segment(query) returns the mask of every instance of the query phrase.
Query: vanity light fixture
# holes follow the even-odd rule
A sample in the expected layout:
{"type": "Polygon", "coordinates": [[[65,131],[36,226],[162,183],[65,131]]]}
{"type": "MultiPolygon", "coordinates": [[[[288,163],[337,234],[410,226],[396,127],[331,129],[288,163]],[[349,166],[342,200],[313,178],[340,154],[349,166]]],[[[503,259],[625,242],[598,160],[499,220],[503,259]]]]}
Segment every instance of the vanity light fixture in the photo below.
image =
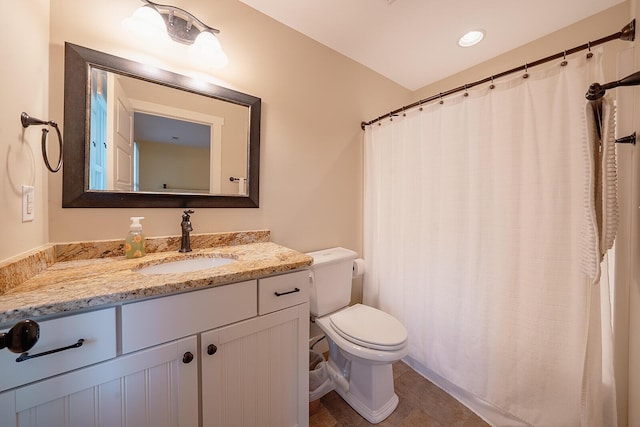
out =
{"type": "Polygon", "coordinates": [[[469,47],[473,46],[477,44],[484,38],[485,32],[482,30],[473,30],[467,32],[460,38],[458,42],[459,46],[464,47],[469,47]]]}
{"type": "Polygon", "coordinates": [[[138,37],[150,40],[171,40],[189,46],[189,54],[192,59],[209,67],[220,68],[227,65],[228,59],[221,46],[216,36],[221,31],[207,25],[186,10],[174,6],[158,4],[148,0],[141,0],[146,4],[137,9],[132,15],[123,22],[126,28],[138,37]]]}

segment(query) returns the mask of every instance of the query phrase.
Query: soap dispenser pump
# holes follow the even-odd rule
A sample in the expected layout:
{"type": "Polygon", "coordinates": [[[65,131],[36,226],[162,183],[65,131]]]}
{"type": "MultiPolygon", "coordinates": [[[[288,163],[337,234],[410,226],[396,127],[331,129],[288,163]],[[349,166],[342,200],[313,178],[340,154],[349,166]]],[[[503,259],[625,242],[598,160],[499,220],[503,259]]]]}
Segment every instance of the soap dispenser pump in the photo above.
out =
{"type": "Polygon", "coordinates": [[[140,221],[145,217],[131,217],[130,230],[125,240],[125,256],[128,258],[138,258],[145,255],[145,238],[140,221]]]}

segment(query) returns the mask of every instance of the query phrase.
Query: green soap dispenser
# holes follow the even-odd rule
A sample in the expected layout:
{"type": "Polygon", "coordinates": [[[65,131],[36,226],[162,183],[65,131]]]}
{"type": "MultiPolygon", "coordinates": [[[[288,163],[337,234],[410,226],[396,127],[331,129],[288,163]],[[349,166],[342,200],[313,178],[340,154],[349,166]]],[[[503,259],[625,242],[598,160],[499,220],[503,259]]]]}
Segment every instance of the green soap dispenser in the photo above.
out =
{"type": "Polygon", "coordinates": [[[126,258],[138,258],[145,255],[145,238],[140,221],[145,217],[131,217],[130,230],[125,240],[125,254],[126,258]]]}

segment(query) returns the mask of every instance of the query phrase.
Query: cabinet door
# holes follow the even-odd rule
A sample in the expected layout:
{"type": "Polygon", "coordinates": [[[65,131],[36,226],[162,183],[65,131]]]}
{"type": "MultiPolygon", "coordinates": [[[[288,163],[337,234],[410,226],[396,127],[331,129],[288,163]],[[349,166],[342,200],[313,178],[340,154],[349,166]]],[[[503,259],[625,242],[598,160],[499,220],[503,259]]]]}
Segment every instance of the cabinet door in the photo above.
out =
{"type": "Polygon", "coordinates": [[[308,303],[296,306],[201,334],[201,339],[203,427],[273,426],[277,427],[308,426],[308,303]]]}
{"type": "Polygon", "coordinates": [[[103,427],[140,426],[169,427],[198,426],[198,398],[197,337],[193,336],[128,355],[12,390],[0,394],[0,427],[103,427]],[[190,352],[194,357],[188,364],[183,361],[185,352],[190,352]]]}

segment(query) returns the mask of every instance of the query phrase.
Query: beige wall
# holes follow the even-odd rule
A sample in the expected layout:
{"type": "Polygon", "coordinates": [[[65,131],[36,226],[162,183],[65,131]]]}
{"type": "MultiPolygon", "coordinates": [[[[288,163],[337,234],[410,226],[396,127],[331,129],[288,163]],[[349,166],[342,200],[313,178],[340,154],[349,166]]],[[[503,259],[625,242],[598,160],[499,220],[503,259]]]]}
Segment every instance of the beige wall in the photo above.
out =
{"type": "MultiPolygon", "coordinates": [[[[273,241],[304,251],[339,245],[361,251],[362,132],[359,127],[360,122],[392,107],[408,102],[411,95],[408,91],[358,64],[274,21],[235,0],[204,2],[197,0],[176,0],[172,4],[190,11],[205,22],[220,29],[220,40],[229,58],[229,66],[210,76],[213,82],[260,97],[263,101],[261,143],[260,209],[197,209],[192,218],[194,233],[265,228],[271,229],[273,241]]],[[[133,0],[51,0],[51,116],[62,122],[63,112],[63,45],[66,41],[141,62],[148,53],[142,47],[132,44],[130,38],[121,28],[121,21],[141,4],[133,0]]],[[[130,216],[145,216],[145,232],[151,236],[178,234],[181,209],[61,209],[61,177],[60,173],[49,180],[50,240],[54,242],[93,239],[121,238],[126,234],[130,216]]],[[[182,57],[177,60],[160,51],[153,60],[162,67],[183,74],[194,74],[182,57]]]]}
{"type": "Polygon", "coordinates": [[[163,191],[163,185],[166,184],[169,191],[174,188],[178,192],[188,190],[198,190],[205,193],[209,192],[210,156],[209,148],[185,146],[173,144],[143,141],[137,141],[140,155],[139,170],[140,190],[154,192],[163,191]]]}
{"type": "MultiPolygon", "coordinates": [[[[622,178],[626,179],[629,199],[626,212],[621,212],[621,228],[618,235],[628,236],[628,243],[625,261],[620,267],[621,277],[626,280],[629,286],[629,297],[628,301],[629,315],[629,350],[628,355],[629,365],[629,389],[628,393],[629,411],[628,426],[640,426],[640,375],[640,316],[640,194],[640,155],[637,144],[635,147],[626,147],[626,170],[621,170],[622,178]]],[[[633,116],[632,130],[640,131],[640,118],[637,114],[640,110],[640,88],[633,89],[635,108],[633,116]]],[[[640,0],[631,0],[632,16],[640,23],[640,0]]],[[[640,70],[640,51],[635,47],[635,59],[634,70],[640,70]]]]}
{"type": "MultiPolygon", "coordinates": [[[[40,145],[41,127],[35,125],[23,131],[20,121],[20,115],[23,111],[38,119],[49,120],[49,81],[48,76],[49,0],[33,0],[33,1],[11,3],[11,18],[0,24],[0,56],[2,60],[0,67],[0,77],[2,82],[0,112],[0,260],[25,252],[48,242],[47,187],[47,175],[42,158],[40,145]],[[22,184],[35,186],[35,221],[22,223],[22,184]]],[[[51,150],[51,163],[56,164],[58,150],[51,150]]],[[[49,143],[57,146],[57,139],[52,129],[49,143]]]]}

